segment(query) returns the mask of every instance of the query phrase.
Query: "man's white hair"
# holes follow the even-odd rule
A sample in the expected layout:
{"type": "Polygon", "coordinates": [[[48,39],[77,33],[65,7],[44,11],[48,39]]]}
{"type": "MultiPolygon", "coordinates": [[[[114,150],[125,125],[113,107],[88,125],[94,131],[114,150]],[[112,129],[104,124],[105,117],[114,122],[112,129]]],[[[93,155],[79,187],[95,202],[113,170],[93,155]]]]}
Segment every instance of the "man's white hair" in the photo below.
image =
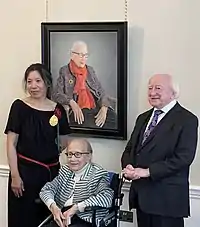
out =
{"type": "Polygon", "coordinates": [[[168,74],[163,74],[163,76],[168,76],[170,80],[172,88],[174,94],[174,98],[177,99],[178,99],[180,91],[179,86],[179,85],[172,75],[168,74]]]}
{"type": "Polygon", "coordinates": [[[81,41],[75,41],[72,45],[71,51],[77,51],[77,49],[79,49],[81,47],[87,47],[87,44],[83,41],[79,40],[81,41]]]}
{"type": "Polygon", "coordinates": [[[176,83],[178,82],[174,80],[174,77],[173,79],[171,75],[171,79],[172,87],[174,93],[175,99],[178,99],[180,94],[180,88],[178,83],[176,83]]]}
{"type": "Polygon", "coordinates": [[[174,96],[175,99],[178,99],[180,92],[179,85],[176,80],[171,76],[173,75],[168,74],[156,73],[158,74],[154,74],[154,76],[158,75],[164,77],[168,77],[168,79],[169,79],[171,83],[172,89],[174,96]]]}

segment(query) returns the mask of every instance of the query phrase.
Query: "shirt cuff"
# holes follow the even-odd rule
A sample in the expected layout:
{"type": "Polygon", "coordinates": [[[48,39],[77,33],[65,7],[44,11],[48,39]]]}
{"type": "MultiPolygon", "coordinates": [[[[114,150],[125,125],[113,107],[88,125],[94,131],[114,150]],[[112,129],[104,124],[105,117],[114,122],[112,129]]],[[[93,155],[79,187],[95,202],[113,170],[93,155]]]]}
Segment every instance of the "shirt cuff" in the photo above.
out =
{"type": "Polygon", "coordinates": [[[85,202],[81,202],[77,204],[78,208],[78,209],[80,212],[84,212],[84,210],[86,206],[85,202]]]}
{"type": "Polygon", "coordinates": [[[48,208],[49,210],[50,208],[50,206],[54,203],[56,202],[52,199],[48,199],[46,203],[46,204],[48,208]]]}

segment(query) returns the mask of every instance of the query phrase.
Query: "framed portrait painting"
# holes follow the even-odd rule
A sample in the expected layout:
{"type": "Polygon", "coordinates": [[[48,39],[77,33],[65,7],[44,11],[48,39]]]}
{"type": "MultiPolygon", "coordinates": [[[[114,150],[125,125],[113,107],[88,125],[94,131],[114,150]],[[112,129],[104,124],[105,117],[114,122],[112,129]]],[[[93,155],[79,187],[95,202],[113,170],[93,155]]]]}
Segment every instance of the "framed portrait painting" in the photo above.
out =
{"type": "Polygon", "coordinates": [[[72,133],[79,135],[117,139],[127,139],[127,22],[94,22],[82,23],[41,23],[42,47],[42,62],[48,67],[52,74],[53,78],[53,85],[52,100],[63,105],[66,111],[72,133]]]}

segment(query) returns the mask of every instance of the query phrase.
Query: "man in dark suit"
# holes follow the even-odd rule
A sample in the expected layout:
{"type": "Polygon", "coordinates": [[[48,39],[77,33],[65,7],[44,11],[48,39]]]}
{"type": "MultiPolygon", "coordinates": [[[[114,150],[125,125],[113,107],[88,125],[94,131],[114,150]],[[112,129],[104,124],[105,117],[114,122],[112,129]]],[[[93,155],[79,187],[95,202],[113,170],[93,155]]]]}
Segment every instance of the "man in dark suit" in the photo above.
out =
{"type": "Polygon", "coordinates": [[[150,110],[139,115],[136,121],[135,126],[121,159],[124,176],[132,181],[129,197],[129,201],[130,209],[136,208],[138,227],[184,227],[184,222],[183,218],[190,216],[189,199],[189,168],[195,156],[197,142],[198,120],[196,116],[181,106],[176,100],[178,93],[174,85],[170,75],[162,74],[156,74],[149,80],[148,89],[148,96],[149,102],[153,108],[150,110]]]}

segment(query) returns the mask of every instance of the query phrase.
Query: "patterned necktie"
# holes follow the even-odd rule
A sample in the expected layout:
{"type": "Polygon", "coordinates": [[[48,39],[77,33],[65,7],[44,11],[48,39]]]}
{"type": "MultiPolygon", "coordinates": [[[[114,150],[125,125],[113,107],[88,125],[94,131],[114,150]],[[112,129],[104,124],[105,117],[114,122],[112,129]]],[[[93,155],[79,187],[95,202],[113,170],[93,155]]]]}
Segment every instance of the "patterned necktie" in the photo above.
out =
{"type": "Polygon", "coordinates": [[[154,113],[152,120],[149,125],[147,129],[144,134],[142,144],[144,143],[147,138],[148,138],[150,134],[153,130],[157,124],[158,119],[159,115],[163,113],[163,111],[161,110],[155,110],[154,113]]]}

